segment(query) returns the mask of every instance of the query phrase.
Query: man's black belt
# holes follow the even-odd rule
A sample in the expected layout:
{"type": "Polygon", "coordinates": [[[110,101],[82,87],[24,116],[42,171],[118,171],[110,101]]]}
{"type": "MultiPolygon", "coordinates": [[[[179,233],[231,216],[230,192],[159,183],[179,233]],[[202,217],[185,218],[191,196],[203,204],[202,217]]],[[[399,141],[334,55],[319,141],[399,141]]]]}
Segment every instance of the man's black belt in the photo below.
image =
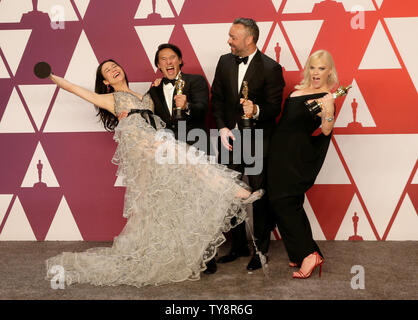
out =
{"type": "Polygon", "coordinates": [[[156,125],[155,120],[154,120],[152,111],[147,109],[131,109],[129,113],[128,112],[128,116],[133,114],[136,113],[140,113],[141,115],[145,120],[148,123],[157,130],[156,125]]]}

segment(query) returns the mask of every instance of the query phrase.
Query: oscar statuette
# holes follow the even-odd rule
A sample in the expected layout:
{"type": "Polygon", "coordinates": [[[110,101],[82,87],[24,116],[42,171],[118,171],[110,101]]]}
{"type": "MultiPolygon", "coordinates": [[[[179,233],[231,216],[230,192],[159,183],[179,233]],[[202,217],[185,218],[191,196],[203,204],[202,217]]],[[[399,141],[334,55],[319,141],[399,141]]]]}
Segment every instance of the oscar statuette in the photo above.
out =
{"type": "MultiPolygon", "coordinates": [[[[184,120],[186,119],[185,115],[185,111],[182,109],[173,105],[173,110],[172,117],[173,121],[178,122],[176,121],[184,120]]],[[[176,95],[182,95],[183,93],[183,89],[185,85],[185,81],[182,78],[181,72],[176,80],[175,85],[176,91],[176,95]]]]}
{"type": "MultiPolygon", "coordinates": [[[[306,102],[305,101],[305,105],[312,116],[314,116],[322,110],[322,103],[321,103],[316,100],[315,100],[310,103],[306,102]]],[[[348,87],[340,86],[337,90],[337,91],[332,94],[334,99],[335,99],[338,97],[345,96],[348,92],[348,90],[353,86],[351,85],[346,86],[348,87]]]]}
{"type": "MultiPolygon", "coordinates": [[[[248,116],[244,114],[241,118],[240,125],[241,129],[249,129],[253,127],[253,121],[252,116],[248,117],[248,116]]],[[[243,81],[242,86],[242,95],[244,100],[247,101],[248,99],[248,94],[249,90],[248,87],[248,83],[247,81],[243,81]]]]}

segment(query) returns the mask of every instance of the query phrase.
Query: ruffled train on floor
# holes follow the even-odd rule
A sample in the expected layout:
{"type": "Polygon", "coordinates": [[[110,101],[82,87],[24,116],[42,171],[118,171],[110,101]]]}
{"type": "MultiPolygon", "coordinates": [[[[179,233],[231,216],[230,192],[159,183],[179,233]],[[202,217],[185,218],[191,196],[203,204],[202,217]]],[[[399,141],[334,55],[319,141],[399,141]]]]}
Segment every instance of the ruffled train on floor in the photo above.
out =
{"type": "MultiPolygon", "coordinates": [[[[115,131],[114,140],[119,143],[112,161],[119,166],[117,174],[122,176],[126,190],[123,216],[129,218],[122,232],[116,237],[111,247],[93,248],[83,252],[65,252],[46,260],[47,280],[55,276],[51,268],[55,265],[61,265],[65,271],[65,280],[68,285],[75,283],[88,283],[96,285],[131,285],[139,287],[146,285],[157,285],[188,280],[199,280],[201,271],[206,269],[205,263],[215,256],[216,250],[225,240],[223,233],[231,229],[231,218],[235,217],[240,224],[246,217],[245,205],[235,196],[240,188],[250,189],[240,179],[240,174],[218,164],[198,150],[174,139],[171,135],[165,135],[160,139],[156,139],[156,131],[138,114],[133,114],[120,122],[115,131]],[[164,163],[170,154],[178,158],[171,164],[164,163]],[[186,154],[193,154],[194,164],[187,160],[186,154]],[[179,158],[186,159],[186,163],[178,163],[179,158]]],[[[158,126],[163,127],[160,119],[158,126]]]]}

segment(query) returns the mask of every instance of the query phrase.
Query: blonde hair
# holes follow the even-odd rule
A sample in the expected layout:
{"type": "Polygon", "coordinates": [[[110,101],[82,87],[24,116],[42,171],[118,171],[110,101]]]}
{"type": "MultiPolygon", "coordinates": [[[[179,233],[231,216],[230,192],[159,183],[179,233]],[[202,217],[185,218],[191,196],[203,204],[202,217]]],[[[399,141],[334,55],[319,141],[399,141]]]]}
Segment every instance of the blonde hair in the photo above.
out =
{"type": "Polygon", "coordinates": [[[309,57],[305,65],[303,73],[304,77],[301,83],[295,86],[296,89],[303,89],[309,87],[311,83],[311,78],[309,73],[309,69],[311,64],[313,60],[324,58],[327,64],[331,71],[327,80],[327,84],[330,89],[334,87],[338,82],[338,78],[334,62],[332,55],[328,51],[324,50],[317,50],[309,57]]]}

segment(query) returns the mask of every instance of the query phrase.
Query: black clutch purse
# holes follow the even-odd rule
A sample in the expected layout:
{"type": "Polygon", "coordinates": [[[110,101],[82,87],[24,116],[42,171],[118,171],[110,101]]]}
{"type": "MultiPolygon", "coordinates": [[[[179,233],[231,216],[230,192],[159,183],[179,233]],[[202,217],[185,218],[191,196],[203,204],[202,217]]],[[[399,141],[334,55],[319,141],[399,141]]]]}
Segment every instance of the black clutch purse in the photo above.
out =
{"type": "MultiPolygon", "coordinates": [[[[309,104],[306,100],[305,105],[305,106],[312,116],[314,116],[320,112],[321,112],[322,108],[322,103],[315,100],[310,103],[309,104]]],[[[332,94],[335,100],[338,97],[343,96],[347,94],[349,89],[353,86],[352,85],[348,85],[347,87],[342,86],[338,88],[336,92],[332,94]]]]}
{"type": "Polygon", "coordinates": [[[309,103],[307,101],[304,103],[306,107],[312,116],[314,116],[320,112],[321,112],[322,109],[321,106],[322,105],[319,101],[318,103],[316,100],[309,103]]]}
{"type": "Polygon", "coordinates": [[[51,68],[49,64],[45,62],[38,62],[34,67],[34,74],[39,78],[43,79],[49,77],[51,73],[51,68]]]}

